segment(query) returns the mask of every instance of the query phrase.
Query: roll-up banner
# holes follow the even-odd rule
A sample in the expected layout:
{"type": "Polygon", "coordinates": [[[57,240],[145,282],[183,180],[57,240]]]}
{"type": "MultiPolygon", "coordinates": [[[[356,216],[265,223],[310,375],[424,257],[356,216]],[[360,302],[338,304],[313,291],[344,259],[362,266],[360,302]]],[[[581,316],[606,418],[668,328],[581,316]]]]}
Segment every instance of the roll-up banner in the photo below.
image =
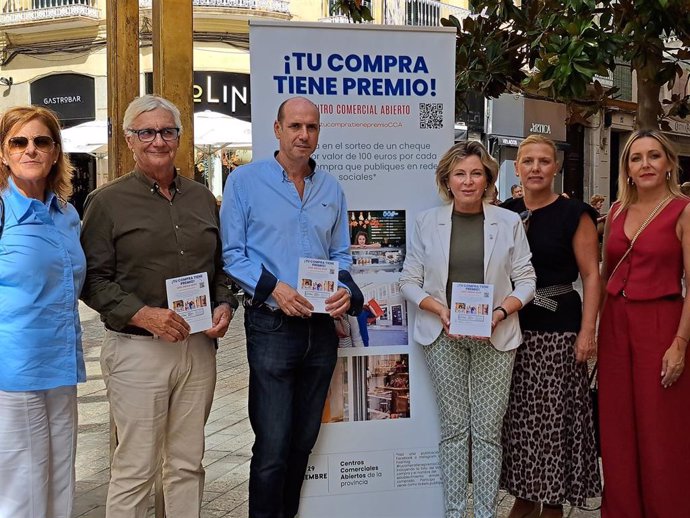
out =
{"type": "Polygon", "coordinates": [[[250,42],[253,158],[270,158],[278,146],[272,129],[279,103],[293,96],[305,96],[318,105],[321,115],[320,143],[313,156],[319,166],[338,178],[347,196],[353,263],[352,274],[365,295],[365,310],[359,318],[350,317],[342,327],[338,361],[323,414],[321,432],[306,472],[299,518],[435,518],[444,515],[438,454],[439,433],[436,403],[420,345],[413,343],[412,330],[415,310],[403,300],[398,281],[417,212],[440,203],[433,176],[440,156],[453,144],[455,30],[442,28],[339,24],[250,22],[250,42]]]}

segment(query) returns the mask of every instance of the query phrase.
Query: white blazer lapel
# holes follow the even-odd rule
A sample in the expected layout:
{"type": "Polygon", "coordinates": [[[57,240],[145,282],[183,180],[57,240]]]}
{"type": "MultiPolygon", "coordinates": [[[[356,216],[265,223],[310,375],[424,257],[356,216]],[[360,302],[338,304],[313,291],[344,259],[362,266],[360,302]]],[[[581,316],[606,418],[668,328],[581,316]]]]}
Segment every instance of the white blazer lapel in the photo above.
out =
{"type": "Polygon", "coordinates": [[[496,208],[486,203],[483,204],[485,222],[484,220],[484,273],[485,283],[487,278],[490,259],[498,238],[498,221],[495,216],[497,211],[496,208]]]}
{"type": "Polygon", "coordinates": [[[452,214],[453,204],[451,203],[446,206],[440,207],[437,213],[437,235],[442,254],[445,276],[445,280],[447,283],[447,274],[449,262],[449,253],[452,225],[452,214]]]}

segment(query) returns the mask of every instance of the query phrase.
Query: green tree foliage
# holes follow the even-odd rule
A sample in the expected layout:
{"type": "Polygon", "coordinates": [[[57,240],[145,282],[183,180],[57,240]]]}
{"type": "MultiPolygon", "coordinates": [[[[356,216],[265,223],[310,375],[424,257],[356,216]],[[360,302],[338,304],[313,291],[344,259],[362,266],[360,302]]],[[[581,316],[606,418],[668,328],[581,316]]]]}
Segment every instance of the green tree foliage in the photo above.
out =
{"type": "Polygon", "coordinates": [[[354,22],[359,23],[373,20],[369,7],[364,4],[362,0],[331,0],[331,5],[334,11],[338,10],[344,15],[354,22]]]}
{"type": "Polygon", "coordinates": [[[597,74],[605,76],[615,68],[616,61],[627,61],[637,73],[638,109],[637,126],[648,128],[658,127],[666,115],[685,117],[690,113],[690,96],[673,96],[663,109],[658,97],[663,86],[671,88],[682,73],[681,62],[690,63],[690,0],[523,0],[520,6],[512,0],[470,0],[471,11],[475,14],[463,20],[451,16],[441,24],[457,28],[456,63],[456,87],[458,106],[462,106],[466,92],[473,90],[493,98],[505,92],[525,91],[570,104],[575,120],[595,112],[607,98],[614,96],[616,89],[606,89],[594,78],[597,74]]]}

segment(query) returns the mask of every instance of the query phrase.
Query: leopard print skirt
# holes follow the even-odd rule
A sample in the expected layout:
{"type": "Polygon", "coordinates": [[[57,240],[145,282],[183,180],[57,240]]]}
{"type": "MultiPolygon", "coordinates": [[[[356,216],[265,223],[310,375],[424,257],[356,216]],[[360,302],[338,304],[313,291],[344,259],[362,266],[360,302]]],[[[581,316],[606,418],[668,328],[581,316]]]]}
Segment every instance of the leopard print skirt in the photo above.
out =
{"type": "Polygon", "coordinates": [[[572,505],[585,505],[587,498],[600,496],[601,482],[595,444],[591,403],[588,388],[587,365],[576,363],[574,353],[575,333],[524,331],[524,343],[518,351],[515,359],[509,405],[504,421],[503,436],[503,458],[501,484],[510,494],[527,500],[556,505],[568,502],[572,505]]]}

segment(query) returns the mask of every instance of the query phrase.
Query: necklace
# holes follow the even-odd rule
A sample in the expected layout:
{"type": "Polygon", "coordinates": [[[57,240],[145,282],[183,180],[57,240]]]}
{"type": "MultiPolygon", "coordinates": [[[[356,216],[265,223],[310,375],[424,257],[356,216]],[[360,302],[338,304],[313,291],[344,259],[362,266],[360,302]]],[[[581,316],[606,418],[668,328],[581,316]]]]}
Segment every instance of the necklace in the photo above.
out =
{"type": "Polygon", "coordinates": [[[669,194],[659,202],[656,206],[648,215],[641,225],[637,230],[631,240],[633,243],[639,235],[659,212],[667,201],[673,197],[669,194]]]}

